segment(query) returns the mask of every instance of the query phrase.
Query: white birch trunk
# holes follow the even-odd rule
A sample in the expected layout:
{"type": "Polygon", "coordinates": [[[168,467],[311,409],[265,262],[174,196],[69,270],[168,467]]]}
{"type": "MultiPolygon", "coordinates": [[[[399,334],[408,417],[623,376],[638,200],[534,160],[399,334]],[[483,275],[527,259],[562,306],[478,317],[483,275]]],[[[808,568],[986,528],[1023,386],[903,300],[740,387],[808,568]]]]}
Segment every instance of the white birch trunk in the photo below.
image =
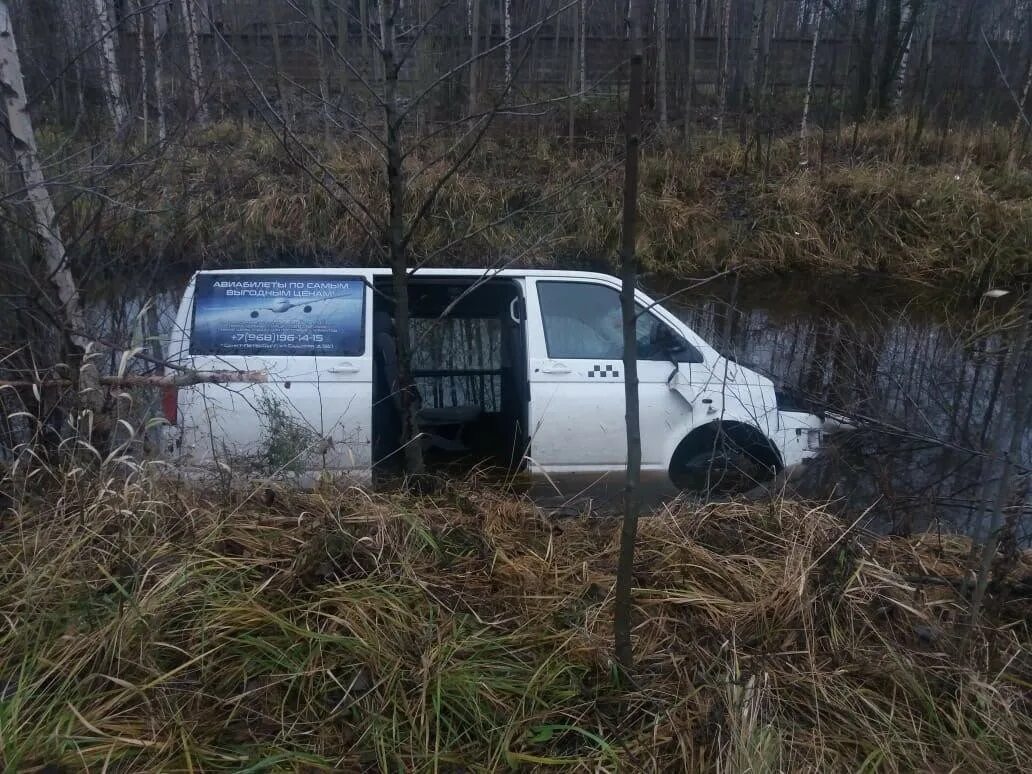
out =
{"type": "MultiPolygon", "coordinates": [[[[905,40],[902,42],[903,50],[901,55],[899,68],[893,93],[893,102],[892,109],[897,112],[902,104],[903,95],[911,54],[914,27],[910,25],[914,8],[909,4],[905,4],[900,27],[906,36],[905,40]]],[[[933,7],[932,13],[936,12],[933,7]]]]}
{"type": "Polygon", "coordinates": [[[823,16],[823,4],[819,4],[817,11],[813,40],[810,57],[808,77],[801,122],[800,135],[800,152],[801,162],[805,163],[807,158],[806,145],[807,128],[812,97],[815,72],[815,66],[819,43],[819,38],[823,16]]]}
{"type": "Polygon", "coordinates": [[[202,124],[207,123],[207,114],[202,98],[202,66],[200,56],[196,13],[194,7],[195,0],[182,0],[182,10],[187,47],[193,110],[197,121],[202,124]]]}
{"type": "Polygon", "coordinates": [[[94,0],[94,7],[100,38],[99,50],[103,74],[103,85],[106,102],[117,132],[122,129],[128,121],[128,111],[123,99],[123,90],[121,76],[118,66],[115,42],[116,32],[112,27],[107,0],[94,0]]]}
{"type": "Polygon", "coordinates": [[[153,49],[153,67],[156,113],[159,142],[165,143],[167,133],[166,118],[164,100],[164,88],[163,75],[164,69],[162,43],[167,23],[167,9],[164,3],[158,1],[151,6],[152,45],[153,49]]]}
{"type": "Polygon", "coordinates": [[[24,183],[26,197],[31,207],[34,229],[41,243],[46,272],[62,308],[63,320],[73,344],[85,350],[90,343],[83,336],[85,321],[76,284],[68,263],[67,256],[56,219],[56,212],[45,183],[45,179],[40,165],[31,117],[28,112],[23,77],[7,3],[0,0],[0,80],[14,158],[24,183]]]}

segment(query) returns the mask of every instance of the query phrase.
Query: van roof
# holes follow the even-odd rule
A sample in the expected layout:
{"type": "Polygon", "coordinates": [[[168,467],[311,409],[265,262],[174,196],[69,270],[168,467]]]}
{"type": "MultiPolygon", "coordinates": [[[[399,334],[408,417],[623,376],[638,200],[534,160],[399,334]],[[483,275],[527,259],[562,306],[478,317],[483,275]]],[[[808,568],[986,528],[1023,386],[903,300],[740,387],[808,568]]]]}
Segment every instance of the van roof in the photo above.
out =
{"type": "MultiPolygon", "coordinates": [[[[423,268],[411,273],[410,276],[421,277],[468,277],[472,278],[493,277],[554,277],[558,275],[574,278],[617,280],[614,275],[598,272],[563,270],[565,269],[497,269],[478,267],[468,268],[423,268]]],[[[251,275],[272,274],[316,274],[337,275],[353,273],[360,273],[375,276],[390,276],[391,269],[383,267],[311,267],[245,268],[202,270],[195,274],[247,274],[251,275]]]]}

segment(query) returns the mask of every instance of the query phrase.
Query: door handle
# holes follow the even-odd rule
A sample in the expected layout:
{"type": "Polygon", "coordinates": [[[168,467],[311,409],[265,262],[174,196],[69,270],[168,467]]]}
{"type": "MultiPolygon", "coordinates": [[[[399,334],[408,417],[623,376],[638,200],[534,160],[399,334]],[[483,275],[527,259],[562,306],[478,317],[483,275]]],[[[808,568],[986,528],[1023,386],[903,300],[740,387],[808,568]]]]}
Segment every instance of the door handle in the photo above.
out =
{"type": "Polygon", "coordinates": [[[337,365],[331,366],[326,369],[329,374],[353,374],[358,373],[360,369],[356,366],[350,363],[342,363],[337,365]]]}
{"type": "Polygon", "coordinates": [[[560,363],[556,363],[540,369],[541,373],[556,375],[566,375],[571,373],[571,369],[564,364],[560,363]]]}

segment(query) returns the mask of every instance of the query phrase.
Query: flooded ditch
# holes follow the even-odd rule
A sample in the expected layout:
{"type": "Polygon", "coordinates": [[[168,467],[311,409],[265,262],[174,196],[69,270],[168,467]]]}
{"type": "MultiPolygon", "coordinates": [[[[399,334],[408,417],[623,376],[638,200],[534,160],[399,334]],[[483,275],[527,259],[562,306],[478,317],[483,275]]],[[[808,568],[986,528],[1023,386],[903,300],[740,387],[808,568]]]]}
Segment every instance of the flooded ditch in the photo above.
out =
{"type": "MultiPolygon", "coordinates": [[[[789,482],[792,493],[835,503],[847,518],[863,515],[878,530],[903,532],[930,527],[970,532],[978,523],[995,475],[985,458],[997,426],[1022,422],[1024,439],[1016,496],[1010,506],[1024,544],[1032,540],[1026,489],[1032,439],[1026,410],[1001,392],[1001,375],[1016,315],[1009,297],[962,299],[917,286],[872,279],[817,280],[808,276],[718,281],[683,293],[683,285],[652,283],[650,291],[718,350],[815,402],[858,419],[859,429],[835,436],[819,459],[789,482]]],[[[112,341],[140,341],[140,300],[106,292],[93,297],[90,309],[94,324],[112,341]]],[[[603,480],[573,479],[534,487],[543,499],[575,507],[586,497],[613,508],[619,500],[620,479],[615,475],[603,480]]],[[[186,277],[179,276],[166,280],[163,290],[150,296],[153,313],[146,316],[167,338],[186,277]]],[[[655,506],[677,494],[665,481],[650,481],[645,486],[646,505],[655,506]]]]}

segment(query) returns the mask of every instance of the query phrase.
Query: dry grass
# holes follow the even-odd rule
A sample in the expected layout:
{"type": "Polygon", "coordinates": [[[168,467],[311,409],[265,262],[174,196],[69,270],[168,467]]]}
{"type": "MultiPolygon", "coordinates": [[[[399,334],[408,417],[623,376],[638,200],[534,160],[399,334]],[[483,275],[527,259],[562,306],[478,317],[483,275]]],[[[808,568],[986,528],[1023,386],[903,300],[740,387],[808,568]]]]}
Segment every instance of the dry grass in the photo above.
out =
{"type": "MultiPolygon", "coordinates": [[[[640,253],[648,271],[684,275],[735,265],[753,273],[801,269],[824,273],[871,271],[943,284],[986,284],[1026,273],[1032,241],[1032,178],[1027,155],[1008,165],[1009,135],[1002,127],[940,134],[929,130],[916,142],[912,120],[862,126],[854,152],[851,128],[809,138],[809,164],[801,167],[797,136],[773,140],[760,165],[733,139],[701,138],[697,150],[655,139],[646,145],[642,174],[640,253]]],[[[281,252],[337,251],[363,262],[378,262],[377,241],[341,204],[350,196],[377,215],[386,211],[383,163],[368,144],[312,140],[306,151],[261,129],[227,123],[193,134],[148,163],[139,162],[104,183],[108,199],[84,193],[69,213],[68,233],[101,233],[105,249],[130,261],[160,253],[191,265],[283,261],[281,252]]],[[[412,246],[414,257],[441,263],[488,264],[503,258],[534,265],[604,264],[614,256],[619,235],[621,169],[613,142],[588,142],[573,148],[551,137],[490,136],[442,191],[412,246]]],[[[408,158],[409,173],[430,166],[411,183],[412,210],[423,200],[446,165],[433,162],[443,145],[408,158]]]]}
{"type": "MultiPolygon", "coordinates": [[[[959,538],[888,539],[850,532],[823,510],[798,504],[681,506],[642,521],[636,571],[636,687],[617,685],[610,659],[610,610],[618,534],[615,523],[587,518],[551,523],[520,497],[462,486],[425,500],[346,489],[280,494],[270,506],[256,496],[206,494],[149,478],[41,468],[31,478],[3,481],[11,503],[0,526],[0,756],[6,769],[28,771],[53,763],[70,769],[488,771],[496,769],[798,771],[1014,771],[1032,756],[1032,672],[1028,604],[1013,599],[977,634],[973,661],[956,655],[965,604],[949,585],[922,591],[904,579],[913,574],[959,575],[968,545],[959,538]]],[[[1032,559],[1026,556],[1016,572],[1029,575],[1032,559]]]]}

